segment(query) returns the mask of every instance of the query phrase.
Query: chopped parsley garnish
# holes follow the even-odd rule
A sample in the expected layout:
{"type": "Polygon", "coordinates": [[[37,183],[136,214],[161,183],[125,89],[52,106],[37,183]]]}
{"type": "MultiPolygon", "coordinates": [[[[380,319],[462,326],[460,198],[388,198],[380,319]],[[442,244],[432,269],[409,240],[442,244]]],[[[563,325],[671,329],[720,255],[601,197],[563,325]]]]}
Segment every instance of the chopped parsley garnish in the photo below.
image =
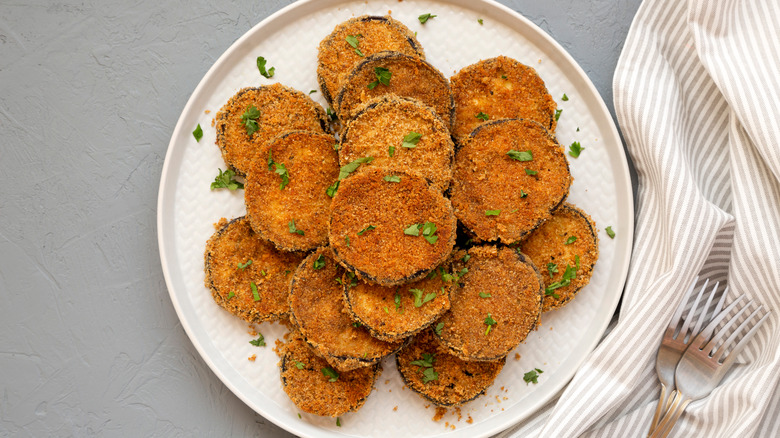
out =
{"type": "Polygon", "coordinates": [[[223,172],[220,168],[219,170],[219,174],[211,184],[211,190],[223,188],[226,188],[230,190],[243,189],[244,187],[243,183],[235,180],[235,173],[233,170],[229,169],[223,172]]]}
{"type": "Polygon", "coordinates": [[[528,195],[525,191],[521,189],[520,193],[520,197],[522,198],[526,198],[528,195]]]}
{"type": "Polygon", "coordinates": [[[423,377],[423,383],[427,383],[434,380],[438,380],[438,373],[433,369],[433,365],[435,358],[435,354],[423,353],[423,358],[410,362],[410,365],[414,365],[419,367],[422,371],[423,377]]]}
{"type": "Polygon", "coordinates": [[[311,90],[310,90],[308,94],[310,95],[317,92],[317,90],[313,89],[311,90]]]}
{"type": "Polygon", "coordinates": [[[390,81],[392,74],[387,68],[379,67],[375,67],[374,70],[376,80],[368,84],[368,89],[372,89],[381,84],[386,86],[390,86],[390,81]]]}
{"type": "Polygon", "coordinates": [[[434,330],[437,335],[441,335],[441,330],[443,329],[444,325],[444,323],[443,322],[439,322],[434,329],[434,330]]]}
{"type": "Polygon", "coordinates": [[[231,293],[230,291],[227,297],[229,299],[233,299],[231,298],[235,297],[235,292],[231,291],[231,293]]]}
{"type": "Polygon", "coordinates": [[[288,228],[290,233],[292,233],[300,235],[304,235],[304,231],[296,228],[294,219],[292,219],[288,224],[288,228]]]}
{"type": "Polygon", "coordinates": [[[545,295],[552,296],[557,299],[560,297],[554,292],[556,289],[570,285],[572,280],[576,278],[576,272],[579,267],[579,256],[575,256],[575,266],[571,266],[567,264],[564,272],[560,280],[551,284],[545,288],[545,295]]]}
{"type": "Polygon", "coordinates": [[[337,180],[330,186],[326,189],[326,194],[330,197],[334,197],[336,193],[341,182],[337,180]]]}
{"type": "Polygon", "coordinates": [[[300,370],[304,369],[305,365],[304,363],[297,361],[295,363],[296,368],[300,370]]]}
{"type": "Polygon", "coordinates": [[[257,286],[254,282],[250,282],[250,286],[252,291],[254,301],[260,301],[260,297],[258,291],[257,286]]]}
{"type": "Polygon", "coordinates": [[[264,336],[260,333],[258,333],[259,337],[256,339],[248,342],[251,344],[257,347],[264,346],[266,346],[266,344],[264,340],[264,336]]]}
{"type": "Polygon", "coordinates": [[[561,99],[563,101],[567,101],[569,100],[568,96],[564,93],[561,99]]]}
{"type": "Polygon", "coordinates": [[[368,226],[357,233],[358,235],[362,235],[367,232],[372,230],[376,229],[376,226],[372,225],[368,225],[368,226]]]}
{"type": "Polygon", "coordinates": [[[566,240],[565,244],[568,245],[574,243],[577,239],[577,237],[575,236],[571,236],[566,240]]]}
{"type": "Polygon", "coordinates": [[[338,119],[338,117],[332,109],[333,108],[328,107],[326,111],[327,116],[328,116],[331,121],[334,121],[338,119]]]}
{"type": "Polygon", "coordinates": [[[261,56],[259,56],[256,61],[258,69],[261,75],[266,78],[270,78],[274,76],[275,68],[271,67],[266,71],[266,64],[267,62],[265,58],[261,56]]]}
{"type": "Polygon", "coordinates": [[[580,154],[585,148],[581,147],[581,145],[579,142],[575,141],[570,145],[568,154],[575,158],[578,158],[580,154]]]}
{"type": "Polygon", "coordinates": [[[482,18],[478,18],[477,21],[480,25],[483,25],[483,20],[482,18]]]}
{"type": "Polygon", "coordinates": [[[485,317],[484,323],[488,326],[486,332],[485,330],[485,335],[488,335],[491,330],[492,326],[497,324],[497,323],[492,317],[491,313],[488,313],[486,319],[485,317]]]}
{"type": "Polygon", "coordinates": [[[314,260],[313,265],[313,269],[318,270],[324,268],[326,263],[326,260],[323,254],[321,254],[314,260]]]}
{"type": "Polygon", "coordinates": [[[246,109],[242,116],[241,120],[245,127],[248,135],[249,136],[253,135],[259,128],[257,120],[260,116],[260,110],[253,105],[246,109]]]}
{"type": "Polygon", "coordinates": [[[614,239],[615,235],[616,235],[614,231],[612,230],[612,226],[609,226],[605,228],[605,230],[607,234],[610,238],[614,239]]]}
{"type": "Polygon", "coordinates": [[[467,254],[462,258],[463,263],[464,262],[467,262],[471,257],[471,255],[467,254]]]}
{"type": "Polygon", "coordinates": [[[415,236],[419,236],[420,230],[422,228],[422,224],[413,224],[408,227],[404,229],[404,234],[409,235],[415,236]]]}
{"type": "Polygon", "coordinates": [[[333,146],[333,150],[338,151],[340,148],[340,144],[338,143],[334,143],[333,146]]]}
{"type": "Polygon", "coordinates": [[[250,259],[249,258],[246,262],[242,263],[238,263],[237,268],[243,270],[252,264],[252,260],[250,259]]]}
{"type": "Polygon", "coordinates": [[[398,183],[400,183],[400,176],[394,175],[388,175],[384,177],[384,181],[398,183]]]}
{"type": "Polygon", "coordinates": [[[365,56],[359,48],[359,41],[356,35],[349,35],[345,37],[346,42],[355,49],[355,53],[360,56],[363,57],[365,56]]]}
{"type": "Polygon", "coordinates": [[[201,141],[200,140],[203,136],[203,132],[201,127],[199,123],[192,133],[197,142],[201,141]]]}
{"type": "Polygon", "coordinates": [[[397,289],[394,295],[394,302],[396,310],[397,312],[400,308],[401,306],[401,296],[397,289]]]}
{"type": "Polygon", "coordinates": [[[553,274],[559,272],[557,264],[553,263],[548,263],[547,265],[547,269],[551,279],[552,277],[553,279],[553,274]]]}
{"type": "Polygon", "coordinates": [[[351,324],[354,328],[358,328],[362,326],[363,325],[359,322],[356,321],[351,324]]]}
{"type": "Polygon", "coordinates": [[[528,385],[528,383],[532,383],[537,384],[539,375],[540,374],[544,372],[540,369],[536,368],[528,372],[524,373],[523,379],[528,385]]]}
{"type": "Polygon", "coordinates": [[[410,131],[403,139],[402,146],[408,148],[415,148],[419,141],[422,136],[422,134],[412,131],[410,131]]]}
{"type": "Polygon", "coordinates": [[[341,422],[340,417],[337,417],[336,422],[337,427],[341,427],[341,422]]]}
{"type": "Polygon", "coordinates": [[[350,241],[349,236],[345,236],[345,243],[347,247],[350,247],[350,241]]]}
{"type": "Polygon", "coordinates": [[[281,163],[274,162],[275,170],[274,172],[280,176],[281,180],[280,186],[280,190],[283,190],[289,183],[289,174],[287,170],[285,165],[281,163]]]}
{"type": "Polygon", "coordinates": [[[561,109],[556,109],[554,118],[555,118],[556,121],[558,121],[563,110],[561,109]]]}
{"type": "Polygon", "coordinates": [[[388,153],[389,157],[393,157],[395,152],[395,147],[393,146],[389,146],[388,149],[388,153]]]}
{"type": "Polygon", "coordinates": [[[414,298],[414,306],[419,308],[424,304],[436,298],[437,294],[434,292],[429,293],[423,296],[424,290],[418,289],[408,289],[413,294],[414,298]]]}
{"type": "Polygon", "coordinates": [[[359,158],[341,167],[339,173],[338,180],[342,180],[349,176],[353,172],[359,168],[361,164],[373,162],[373,157],[369,156],[370,157],[365,157],[359,158]]]}
{"type": "Polygon", "coordinates": [[[497,216],[500,214],[501,210],[486,210],[485,213],[486,216],[497,216]]]}
{"type": "Polygon", "coordinates": [[[435,244],[439,237],[434,235],[437,230],[436,225],[432,222],[426,222],[422,228],[422,234],[425,239],[431,244],[435,244]]]}
{"type": "Polygon", "coordinates": [[[485,121],[489,120],[489,115],[486,114],[482,112],[479,112],[475,117],[483,121],[485,121]]]}
{"type": "Polygon", "coordinates": [[[484,292],[480,292],[479,295],[479,297],[484,298],[489,298],[493,296],[489,293],[484,292]]]}
{"type": "Polygon", "coordinates": [[[334,369],[329,367],[326,367],[321,369],[322,374],[326,377],[327,377],[329,382],[335,382],[339,379],[339,375],[334,369]]]}
{"type": "Polygon", "coordinates": [[[533,176],[538,174],[538,172],[534,170],[529,169],[525,169],[525,173],[530,176],[533,176]]]}
{"type": "Polygon", "coordinates": [[[427,13],[418,16],[418,19],[421,24],[425,24],[428,20],[433,18],[437,16],[438,15],[432,15],[431,13],[427,13]]]}
{"type": "Polygon", "coordinates": [[[510,150],[506,153],[512,159],[523,162],[528,161],[532,161],[533,155],[531,150],[525,151],[510,150]]]}
{"type": "Polygon", "coordinates": [[[457,273],[458,279],[463,277],[465,274],[469,272],[468,268],[464,267],[457,273]]]}

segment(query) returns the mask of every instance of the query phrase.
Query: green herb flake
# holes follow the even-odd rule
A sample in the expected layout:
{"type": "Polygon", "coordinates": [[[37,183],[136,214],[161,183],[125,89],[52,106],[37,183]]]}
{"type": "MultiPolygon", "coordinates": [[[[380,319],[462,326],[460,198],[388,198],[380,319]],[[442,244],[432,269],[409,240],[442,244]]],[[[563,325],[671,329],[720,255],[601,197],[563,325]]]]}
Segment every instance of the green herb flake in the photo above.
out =
{"type": "Polygon", "coordinates": [[[341,167],[339,173],[338,180],[342,180],[349,176],[353,172],[359,168],[361,164],[370,163],[374,158],[372,156],[359,158],[341,167]]]}
{"type": "Polygon", "coordinates": [[[569,100],[568,96],[564,93],[561,99],[563,101],[567,101],[569,100]]]}
{"type": "Polygon", "coordinates": [[[376,229],[376,226],[372,225],[368,225],[368,226],[357,233],[358,235],[362,235],[367,232],[372,230],[376,229]]]}
{"type": "Polygon", "coordinates": [[[379,67],[375,67],[374,72],[376,80],[368,84],[367,88],[372,89],[381,84],[386,86],[390,86],[390,81],[392,74],[387,68],[379,67]]]}
{"type": "Polygon", "coordinates": [[[432,368],[426,368],[423,372],[423,383],[427,383],[431,381],[438,380],[438,373],[432,368]]]}
{"type": "Polygon", "coordinates": [[[336,422],[337,427],[341,427],[342,426],[341,423],[340,417],[337,417],[336,422]]]}
{"type": "Polygon", "coordinates": [[[547,268],[550,278],[553,278],[553,274],[558,273],[558,268],[557,264],[553,263],[548,263],[547,266],[547,268]]]}
{"type": "Polygon", "coordinates": [[[330,198],[334,197],[338,189],[340,184],[340,183],[339,179],[326,189],[326,193],[330,198]]]}
{"type": "Polygon", "coordinates": [[[555,118],[556,121],[558,121],[563,110],[561,109],[556,109],[554,118],[555,118]]]}
{"type": "Polygon", "coordinates": [[[252,260],[250,259],[249,258],[246,262],[237,264],[237,268],[243,270],[245,269],[252,264],[252,260]]]}
{"type": "Polygon", "coordinates": [[[333,143],[333,150],[338,151],[340,148],[341,147],[339,143],[335,143],[334,145],[333,143]]]}
{"type": "Polygon", "coordinates": [[[435,244],[439,237],[434,235],[437,230],[435,223],[431,222],[426,222],[422,228],[422,234],[425,239],[431,244],[435,244]]]}
{"type": "Polygon", "coordinates": [[[400,308],[401,306],[401,296],[397,289],[394,295],[394,302],[396,310],[397,312],[400,308]]]}
{"type": "Polygon", "coordinates": [[[467,254],[462,258],[463,263],[464,262],[467,262],[471,257],[471,255],[467,254]]]}
{"type": "Polygon", "coordinates": [[[400,183],[400,176],[394,175],[387,175],[384,177],[384,181],[396,183],[400,183]]]}
{"type": "Polygon", "coordinates": [[[253,345],[257,347],[266,346],[266,341],[265,343],[264,336],[260,333],[258,333],[258,338],[248,342],[253,345]]]}
{"type": "Polygon", "coordinates": [[[422,134],[412,131],[410,131],[403,139],[402,146],[408,148],[415,148],[422,136],[422,134]]]}
{"type": "Polygon", "coordinates": [[[321,371],[324,376],[327,377],[329,382],[335,382],[339,379],[339,375],[334,369],[329,367],[324,367],[326,368],[321,368],[321,371]]]}
{"type": "Polygon", "coordinates": [[[295,221],[293,218],[288,224],[288,229],[291,234],[293,234],[304,235],[304,231],[296,228],[295,221]]]}
{"type": "Polygon", "coordinates": [[[530,176],[533,176],[538,174],[538,172],[534,170],[529,169],[525,169],[525,173],[530,176]]]}
{"type": "Polygon", "coordinates": [[[250,282],[250,285],[252,292],[254,300],[255,301],[260,301],[260,297],[258,291],[257,286],[254,282],[250,282]]]}
{"type": "Polygon", "coordinates": [[[576,272],[578,268],[579,264],[579,256],[575,256],[575,266],[571,266],[567,264],[564,272],[560,281],[552,283],[545,288],[545,296],[553,296],[553,298],[557,299],[560,297],[554,291],[559,288],[564,287],[570,285],[572,280],[576,278],[576,272]]]}
{"type": "Polygon", "coordinates": [[[329,117],[330,121],[334,121],[338,119],[338,117],[332,109],[333,108],[328,107],[326,111],[327,116],[329,117]]]}
{"type": "Polygon", "coordinates": [[[609,226],[605,228],[605,231],[610,238],[613,239],[614,239],[615,235],[616,235],[614,231],[612,230],[612,226],[609,226]]]}
{"type": "Polygon", "coordinates": [[[480,25],[481,25],[485,24],[483,23],[483,19],[482,18],[478,18],[477,21],[480,25]]]}
{"type": "Polygon", "coordinates": [[[409,291],[413,294],[414,298],[414,306],[418,308],[424,304],[436,298],[437,294],[434,292],[429,293],[423,296],[424,290],[418,289],[410,289],[409,291]]]}
{"type": "Polygon", "coordinates": [[[314,270],[318,270],[324,268],[326,264],[326,260],[323,254],[321,254],[314,260],[313,264],[313,268],[314,270]]]}
{"type": "Polygon", "coordinates": [[[414,365],[419,367],[428,368],[433,366],[433,362],[436,354],[424,353],[423,354],[422,358],[414,361],[410,362],[410,365],[414,365]]]}
{"type": "Polygon", "coordinates": [[[437,335],[441,335],[441,332],[444,326],[444,324],[445,323],[442,322],[438,323],[434,329],[434,330],[437,335]]]}
{"type": "Polygon", "coordinates": [[[300,413],[298,413],[298,418],[301,419],[302,417],[300,413]]]}
{"type": "Polygon", "coordinates": [[[528,372],[524,373],[523,379],[528,385],[528,383],[532,383],[537,384],[539,375],[540,374],[544,372],[540,369],[536,368],[535,369],[528,372]]]}
{"type": "Polygon", "coordinates": [[[308,94],[310,95],[317,92],[317,90],[313,89],[311,90],[310,90],[308,94]]]}
{"type": "Polygon", "coordinates": [[[349,35],[345,37],[346,42],[355,49],[354,51],[358,56],[363,57],[365,56],[359,48],[359,41],[357,37],[353,35],[349,35]]]}
{"type": "Polygon", "coordinates": [[[488,313],[486,318],[485,318],[484,322],[487,326],[487,330],[485,331],[485,335],[488,335],[491,330],[492,326],[496,325],[497,321],[494,320],[491,314],[492,313],[488,313]]]}
{"type": "Polygon", "coordinates": [[[393,157],[395,152],[395,147],[393,146],[389,146],[388,149],[388,153],[389,157],[393,157]]]}
{"type": "Polygon", "coordinates": [[[521,162],[532,161],[533,155],[531,150],[525,151],[510,150],[507,153],[508,156],[513,159],[521,162]]]}
{"type": "Polygon", "coordinates": [[[223,172],[220,168],[219,170],[219,174],[211,184],[210,186],[211,190],[226,188],[232,191],[235,190],[244,188],[244,184],[240,182],[235,179],[235,173],[233,170],[229,169],[223,172]]]}
{"type": "Polygon", "coordinates": [[[203,136],[203,132],[201,127],[199,123],[192,133],[197,142],[201,141],[200,140],[203,136]]]}
{"type": "Polygon", "coordinates": [[[404,234],[414,236],[419,236],[420,232],[421,227],[422,229],[422,224],[413,224],[408,227],[404,229],[404,234]]]}
{"type": "Polygon", "coordinates": [[[245,111],[242,115],[241,119],[247,131],[247,135],[251,137],[259,128],[257,120],[260,116],[260,112],[258,108],[251,104],[245,111]]]}
{"type": "Polygon", "coordinates": [[[345,243],[347,247],[350,247],[350,241],[349,236],[345,236],[345,243]]]}
{"type": "Polygon", "coordinates": [[[283,190],[289,183],[289,174],[285,165],[281,163],[273,162],[275,168],[274,172],[280,176],[281,180],[280,186],[280,190],[283,190]]]}
{"type": "Polygon", "coordinates": [[[475,117],[483,121],[485,121],[489,120],[489,115],[486,114],[482,112],[479,112],[475,117]]]}
{"type": "Polygon", "coordinates": [[[575,141],[570,145],[568,154],[575,158],[578,158],[580,154],[585,148],[581,147],[581,145],[579,142],[575,141]]]}
{"type": "Polygon", "coordinates": [[[479,297],[484,298],[489,298],[493,296],[489,293],[484,292],[480,292],[479,295],[479,297]]]}
{"type": "Polygon", "coordinates": [[[383,306],[385,307],[383,309],[385,313],[389,314],[389,310],[387,306],[383,306]]]}
{"type": "Polygon", "coordinates": [[[304,369],[305,368],[305,364],[301,362],[297,361],[295,363],[296,368],[300,370],[304,369]]]}
{"type": "Polygon", "coordinates": [[[259,71],[262,76],[266,78],[270,78],[274,76],[275,68],[271,67],[266,71],[266,65],[267,61],[263,56],[258,56],[256,62],[259,71]]]}
{"type": "Polygon", "coordinates": [[[573,243],[577,240],[577,237],[575,236],[571,236],[566,240],[565,244],[568,245],[572,244],[573,243]]]}
{"type": "Polygon", "coordinates": [[[418,16],[418,19],[421,24],[425,24],[429,19],[431,19],[438,16],[436,15],[432,15],[431,13],[427,13],[418,16]]]}
{"type": "Polygon", "coordinates": [[[501,212],[501,210],[486,210],[485,213],[486,216],[499,216],[499,215],[501,212]]]}
{"type": "Polygon", "coordinates": [[[235,297],[235,292],[231,291],[231,293],[230,291],[227,297],[229,299],[233,299],[231,298],[235,297]]]}
{"type": "Polygon", "coordinates": [[[363,325],[361,323],[356,321],[351,324],[354,328],[359,328],[363,325]]]}
{"type": "MultiPolygon", "coordinates": [[[[520,193],[520,197],[522,198],[526,198],[528,195],[525,191],[521,189],[520,193]]],[[[518,210],[515,210],[512,212],[516,211],[518,210]]]]}

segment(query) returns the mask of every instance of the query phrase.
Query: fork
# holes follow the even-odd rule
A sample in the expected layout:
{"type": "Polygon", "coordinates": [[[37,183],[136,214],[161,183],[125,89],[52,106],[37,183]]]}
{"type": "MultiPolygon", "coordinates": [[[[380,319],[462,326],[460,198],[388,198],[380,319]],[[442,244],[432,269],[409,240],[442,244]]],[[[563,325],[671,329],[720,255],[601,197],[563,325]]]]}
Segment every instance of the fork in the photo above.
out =
{"type": "Polygon", "coordinates": [[[690,402],[704,398],[719,384],[736,359],[739,354],[769,315],[767,311],[751,328],[751,323],[756,315],[764,308],[760,305],[740,324],[729,334],[729,330],[752,304],[752,299],[745,305],[713,335],[715,329],[746,295],[743,294],[733,301],[727,308],[711,321],[703,331],[696,336],[680,360],[675,373],[677,392],[667,412],[650,438],[664,438],[669,434],[679,418],[690,402]],[[749,327],[748,331],[727,354],[724,354],[728,346],[735,341],[741,332],[749,327]],[[728,335],[724,342],[719,342],[728,335]]]}
{"type": "MultiPolygon", "coordinates": [[[[698,306],[709,282],[709,278],[704,282],[686,318],[682,320],[682,315],[698,280],[696,276],[675,311],[665,332],[657,354],[656,371],[661,384],[661,393],[651,425],[648,436],[654,431],[662,415],[667,411],[675,396],[675,370],[680,359],[692,340],[707,320],[708,310],[719,284],[715,285],[709,293],[708,299],[701,312],[697,315],[698,306]],[[691,328],[691,324],[698,315],[695,326],[691,328]]],[[[711,317],[713,318],[720,313],[728,288],[723,293],[711,317]]]]}

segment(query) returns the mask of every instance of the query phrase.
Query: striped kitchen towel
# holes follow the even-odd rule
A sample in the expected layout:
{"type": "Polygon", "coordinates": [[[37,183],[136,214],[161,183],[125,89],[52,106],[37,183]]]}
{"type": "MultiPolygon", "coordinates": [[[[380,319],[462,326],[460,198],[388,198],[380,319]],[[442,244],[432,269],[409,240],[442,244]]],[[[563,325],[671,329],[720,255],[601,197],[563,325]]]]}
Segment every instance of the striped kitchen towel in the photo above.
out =
{"type": "Polygon", "coordinates": [[[635,247],[617,324],[589,357],[560,396],[531,418],[498,436],[503,437],[646,437],[660,389],[655,370],[655,357],[664,329],[687,286],[697,275],[728,282],[732,297],[744,293],[773,311],[739,358],[730,374],[708,398],[691,403],[670,436],[687,437],[780,437],[780,188],[780,3],[776,0],[644,0],[632,24],[614,76],[614,99],[618,120],[639,177],[635,247]]]}

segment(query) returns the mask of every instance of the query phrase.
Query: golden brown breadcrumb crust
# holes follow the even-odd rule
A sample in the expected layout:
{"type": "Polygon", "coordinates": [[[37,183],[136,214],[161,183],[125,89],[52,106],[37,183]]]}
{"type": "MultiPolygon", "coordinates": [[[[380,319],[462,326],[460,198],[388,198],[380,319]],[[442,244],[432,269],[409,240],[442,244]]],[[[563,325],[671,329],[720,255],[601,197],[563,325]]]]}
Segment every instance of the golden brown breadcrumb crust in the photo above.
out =
{"type": "Polygon", "coordinates": [[[418,175],[391,171],[381,168],[368,168],[343,180],[331,204],[331,219],[329,231],[329,241],[337,260],[349,270],[354,272],[365,281],[387,286],[392,286],[413,281],[425,276],[448,257],[454,245],[456,232],[456,220],[449,200],[418,175]],[[435,224],[436,229],[426,240],[424,224],[429,223],[435,224]],[[413,226],[417,229],[417,235],[411,235],[404,231],[413,226]],[[384,177],[398,177],[399,182],[386,181],[384,177]]]}
{"type": "Polygon", "coordinates": [[[520,248],[541,271],[547,289],[552,285],[560,285],[567,268],[576,268],[576,277],[567,285],[553,289],[545,294],[543,306],[544,311],[560,308],[573,299],[582,288],[589,283],[599,253],[596,226],[592,218],[580,209],[567,203],[553,213],[552,217],[541,225],[523,241],[520,248]]]}
{"type": "Polygon", "coordinates": [[[342,134],[342,143],[339,152],[340,165],[344,165],[360,157],[371,156],[375,158],[368,166],[380,166],[399,171],[417,173],[424,177],[442,192],[448,188],[452,174],[452,166],[454,155],[454,146],[447,126],[431,108],[414,99],[402,98],[392,95],[387,95],[371,101],[356,111],[355,117],[347,126],[342,134]],[[406,137],[413,141],[404,143],[406,137]]]}
{"type": "Polygon", "coordinates": [[[260,238],[252,229],[247,218],[239,217],[227,222],[224,218],[220,221],[218,230],[207,242],[204,256],[205,262],[205,285],[209,288],[216,303],[231,313],[249,322],[256,323],[269,320],[286,319],[289,312],[289,306],[287,301],[288,285],[293,273],[303,258],[302,254],[280,252],[271,243],[260,238]],[[257,296],[251,287],[252,282],[256,285],[257,296]]]}
{"type": "Polygon", "coordinates": [[[342,123],[351,120],[360,106],[364,103],[381,95],[390,94],[417,99],[434,110],[449,128],[453,119],[454,109],[454,102],[449,82],[435,67],[420,58],[390,51],[385,51],[369,56],[355,67],[344,81],[336,99],[336,108],[342,123]],[[389,85],[380,83],[369,89],[370,84],[378,80],[375,68],[384,68],[390,71],[389,85]]]}
{"type": "Polygon", "coordinates": [[[335,139],[332,135],[305,131],[293,131],[281,134],[259,148],[258,159],[253,162],[248,171],[244,193],[247,214],[254,229],[281,249],[289,251],[313,249],[327,244],[327,232],[331,199],[326,192],[328,188],[338,177],[339,169],[337,153],[334,149],[335,139]]]}
{"type": "Polygon", "coordinates": [[[516,242],[550,216],[552,212],[564,202],[573,179],[562,146],[539,124],[530,120],[514,119],[505,119],[482,125],[473,132],[463,146],[456,151],[451,190],[451,200],[458,218],[478,241],[500,241],[507,244],[516,242]],[[519,161],[507,153],[511,151],[531,152],[532,159],[528,161],[519,161]]]}
{"type": "Polygon", "coordinates": [[[505,358],[501,358],[495,361],[466,361],[453,355],[437,341],[430,328],[418,334],[410,344],[402,349],[396,356],[396,362],[397,368],[407,386],[411,389],[438,406],[447,407],[458,406],[474,399],[483,393],[493,382],[505,364],[505,358]],[[428,379],[424,373],[427,368],[432,368],[435,373],[435,379],[429,379],[433,376],[429,370],[428,379]],[[426,366],[425,359],[432,356],[431,367],[426,366]]]}
{"type": "Polygon", "coordinates": [[[279,365],[283,389],[298,408],[305,412],[317,415],[335,417],[360,409],[372,391],[375,380],[381,372],[381,366],[378,364],[349,371],[334,371],[325,360],[315,354],[298,333],[279,348],[278,353],[281,358],[279,365]],[[332,373],[327,375],[322,369],[329,369],[335,372],[335,381],[332,373]]]}
{"type": "Polygon", "coordinates": [[[459,251],[453,255],[455,272],[460,272],[465,267],[468,271],[462,274],[451,294],[451,308],[439,321],[443,325],[437,337],[455,355],[465,360],[495,360],[505,356],[520,343],[537,324],[542,310],[543,281],[535,266],[521,254],[506,246],[476,246],[464,251],[459,251]]]}
{"type": "Polygon", "coordinates": [[[322,133],[329,133],[328,117],[322,107],[300,91],[277,83],[267,86],[242,88],[218,111],[216,118],[216,144],[220,148],[225,163],[239,175],[245,175],[257,153],[257,149],[274,137],[285,131],[296,130],[304,130],[322,133]],[[258,109],[260,115],[255,119],[241,118],[252,106],[258,109]],[[252,121],[256,122],[257,131],[248,136],[247,125],[252,121]]]}
{"type": "Polygon", "coordinates": [[[551,132],[555,132],[556,125],[555,114],[557,105],[549,93],[544,82],[534,69],[506,56],[483,60],[462,69],[450,79],[456,106],[455,119],[452,132],[454,137],[461,143],[477,126],[485,122],[476,116],[481,113],[493,120],[508,118],[524,118],[538,122],[551,132]]]}
{"type": "Polygon", "coordinates": [[[339,90],[344,79],[356,65],[366,57],[382,51],[390,50],[425,59],[424,51],[414,34],[405,25],[389,16],[371,16],[366,15],[353,18],[337,25],[334,29],[319,45],[317,74],[320,87],[326,100],[331,103],[339,90]],[[355,37],[357,47],[353,47],[347,40],[347,37],[355,37]]]}
{"type": "Polygon", "coordinates": [[[347,309],[353,320],[358,321],[368,329],[374,337],[389,341],[401,340],[413,335],[431,324],[450,308],[449,294],[454,281],[445,281],[440,273],[450,271],[450,267],[447,263],[421,280],[399,286],[389,287],[373,285],[360,281],[352,288],[345,280],[344,295],[347,309]]]}
{"type": "Polygon", "coordinates": [[[342,286],[340,280],[344,271],[333,259],[332,251],[328,248],[320,248],[311,254],[299,265],[290,284],[289,302],[291,313],[291,319],[312,348],[338,370],[345,371],[376,364],[384,357],[397,351],[403,344],[402,342],[389,343],[373,338],[365,328],[355,326],[345,310],[342,286]]]}

